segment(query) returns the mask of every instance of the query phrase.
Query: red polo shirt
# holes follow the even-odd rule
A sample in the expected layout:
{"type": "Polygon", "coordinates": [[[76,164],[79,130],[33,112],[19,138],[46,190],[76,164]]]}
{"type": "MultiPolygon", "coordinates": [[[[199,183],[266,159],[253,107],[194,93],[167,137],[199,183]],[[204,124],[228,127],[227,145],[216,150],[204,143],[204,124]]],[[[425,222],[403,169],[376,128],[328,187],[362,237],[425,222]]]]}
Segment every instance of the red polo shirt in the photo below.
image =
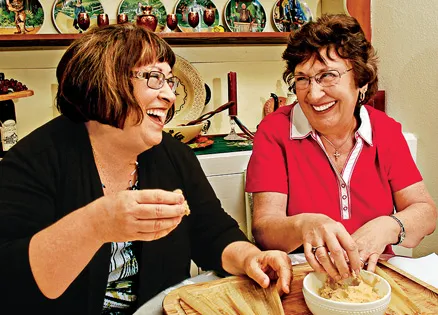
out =
{"type": "Polygon", "coordinates": [[[321,140],[308,121],[299,105],[285,106],[265,117],[258,127],[254,141],[253,151],[247,170],[246,192],[277,192],[288,194],[287,216],[303,213],[322,213],[343,224],[349,233],[352,233],[365,223],[379,216],[390,215],[394,210],[393,193],[422,180],[421,176],[413,160],[399,123],[382,112],[367,106],[362,106],[360,112],[361,124],[355,134],[356,142],[341,173],[332,166],[321,140]]]}

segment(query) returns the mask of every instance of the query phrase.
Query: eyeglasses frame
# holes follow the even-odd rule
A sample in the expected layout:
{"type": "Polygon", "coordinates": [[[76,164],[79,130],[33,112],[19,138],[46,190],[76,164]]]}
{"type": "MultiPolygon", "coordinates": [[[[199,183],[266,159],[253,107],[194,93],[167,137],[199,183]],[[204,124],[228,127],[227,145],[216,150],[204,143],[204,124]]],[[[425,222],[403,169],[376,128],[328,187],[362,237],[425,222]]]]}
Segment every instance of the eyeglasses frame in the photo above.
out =
{"type": "Polygon", "coordinates": [[[347,69],[344,71],[342,73],[335,69],[330,69],[322,71],[318,73],[313,76],[306,76],[304,75],[299,77],[307,77],[308,79],[308,83],[306,87],[302,88],[297,88],[297,85],[295,79],[296,76],[295,75],[293,76],[294,80],[294,82],[292,86],[295,90],[304,90],[308,88],[309,87],[312,80],[313,78],[317,84],[323,87],[330,87],[338,84],[342,76],[352,70],[354,69],[352,68],[348,69],[347,69]],[[339,79],[336,83],[329,85],[328,85],[325,86],[321,84],[321,80],[316,77],[318,76],[329,71],[334,71],[338,73],[339,75],[339,79]]]}
{"type": "Polygon", "coordinates": [[[168,78],[165,77],[165,74],[159,71],[151,70],[153,71],[134,71],[132,72],[133,78],[142,79],[146,80],[147,84],[148,87],[152,89],[157,90],[161,89],[164,85],[164,82],[167,82],[173,93],[175,93],[178,86],[180,82],[179,78],[175,76],[168,78]],[[153,87],[149,85],[149,80],[151,76],[152,72],[153,73],[159,74],[158,75],[163,78],[159,81],[163,81],[162,82],[161,86],[157,87],[153,87]],[[173,86],[168,82],[173,82],[173,86]]]}

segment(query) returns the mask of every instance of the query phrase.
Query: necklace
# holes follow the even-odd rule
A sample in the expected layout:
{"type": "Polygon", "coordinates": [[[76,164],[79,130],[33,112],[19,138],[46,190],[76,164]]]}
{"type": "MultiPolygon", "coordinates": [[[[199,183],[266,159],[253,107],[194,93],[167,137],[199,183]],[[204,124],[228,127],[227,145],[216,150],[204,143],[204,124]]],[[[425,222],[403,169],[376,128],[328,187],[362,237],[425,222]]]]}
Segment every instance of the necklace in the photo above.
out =
{"type": "MultiPolygon", "coordinates": [[[[135,168],[134,169],[130,174],[131,178],[132,176],[134,178],[129,179],[128,184],[129,186],[126,188],[129,190],[138,190],[138,176],[136,176],[137,172],[139,166],[137,161],[134,162],[136,163],[129,163],[131,164],[135,164],[135,168]]],[[[94,157],[99,170],[101,171],[103,176],[106,180],[109,178],[105,172],[105,170],[99,160],[93,145],[91,145],[93,154],[94,157]]],[[[105,184],[101,179],[101,185],[103,189],[107,189],[107,188],[105,184]]]]}
{"type": "Polygon", "coordinates": [[[333,155],[336,161],[341,155],[341,153],[339,151],[346,143],[348,141],[349,137],[347,137],[345,141],[337,148],[336,147],[328,138],[321,134],[321,136],[335,149],[335,153],[334,151],[333,155]]]}

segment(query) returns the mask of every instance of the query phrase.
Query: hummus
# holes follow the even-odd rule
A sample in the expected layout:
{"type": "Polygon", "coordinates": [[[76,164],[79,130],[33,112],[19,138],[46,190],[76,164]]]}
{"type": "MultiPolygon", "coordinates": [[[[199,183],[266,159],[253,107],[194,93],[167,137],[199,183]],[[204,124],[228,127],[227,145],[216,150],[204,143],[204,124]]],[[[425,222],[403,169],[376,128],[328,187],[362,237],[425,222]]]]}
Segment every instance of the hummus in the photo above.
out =
{"type": "Polygon", "coordinates": [[[327,299],[343,302],[362,303],[376,301],[382,297],[375,291],[374,286],[375,282],[370,284],[366,282],[360,277],[353,278],[350,284],[343,282],[336,282],[328,276],[327,280],[319,291],[320,296],[327,299]]]}

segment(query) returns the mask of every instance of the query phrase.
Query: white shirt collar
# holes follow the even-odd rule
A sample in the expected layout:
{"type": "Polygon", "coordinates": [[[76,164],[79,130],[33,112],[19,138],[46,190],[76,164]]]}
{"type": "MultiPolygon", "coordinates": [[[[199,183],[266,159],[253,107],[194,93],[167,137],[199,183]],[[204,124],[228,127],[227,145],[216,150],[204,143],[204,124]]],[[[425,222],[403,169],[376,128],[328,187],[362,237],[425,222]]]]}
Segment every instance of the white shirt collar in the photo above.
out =
{"type": "MultiPolygon", "coordinates": [[[[308,121],[299,103],[297,103],[293,108],[290,114],[290,122],[291,126],[290,131],[290,139],[303,139],[310,135],[316,140],[316,133],[308,121]]],[[[359,128],[356,132],[356,135],[358,135],[371,146],[373,145],[372,140],[372,131],[371,124],[368,111],[365,106],[361,106],[359,116],[360,114],[361,124],[359,128]]]]}

